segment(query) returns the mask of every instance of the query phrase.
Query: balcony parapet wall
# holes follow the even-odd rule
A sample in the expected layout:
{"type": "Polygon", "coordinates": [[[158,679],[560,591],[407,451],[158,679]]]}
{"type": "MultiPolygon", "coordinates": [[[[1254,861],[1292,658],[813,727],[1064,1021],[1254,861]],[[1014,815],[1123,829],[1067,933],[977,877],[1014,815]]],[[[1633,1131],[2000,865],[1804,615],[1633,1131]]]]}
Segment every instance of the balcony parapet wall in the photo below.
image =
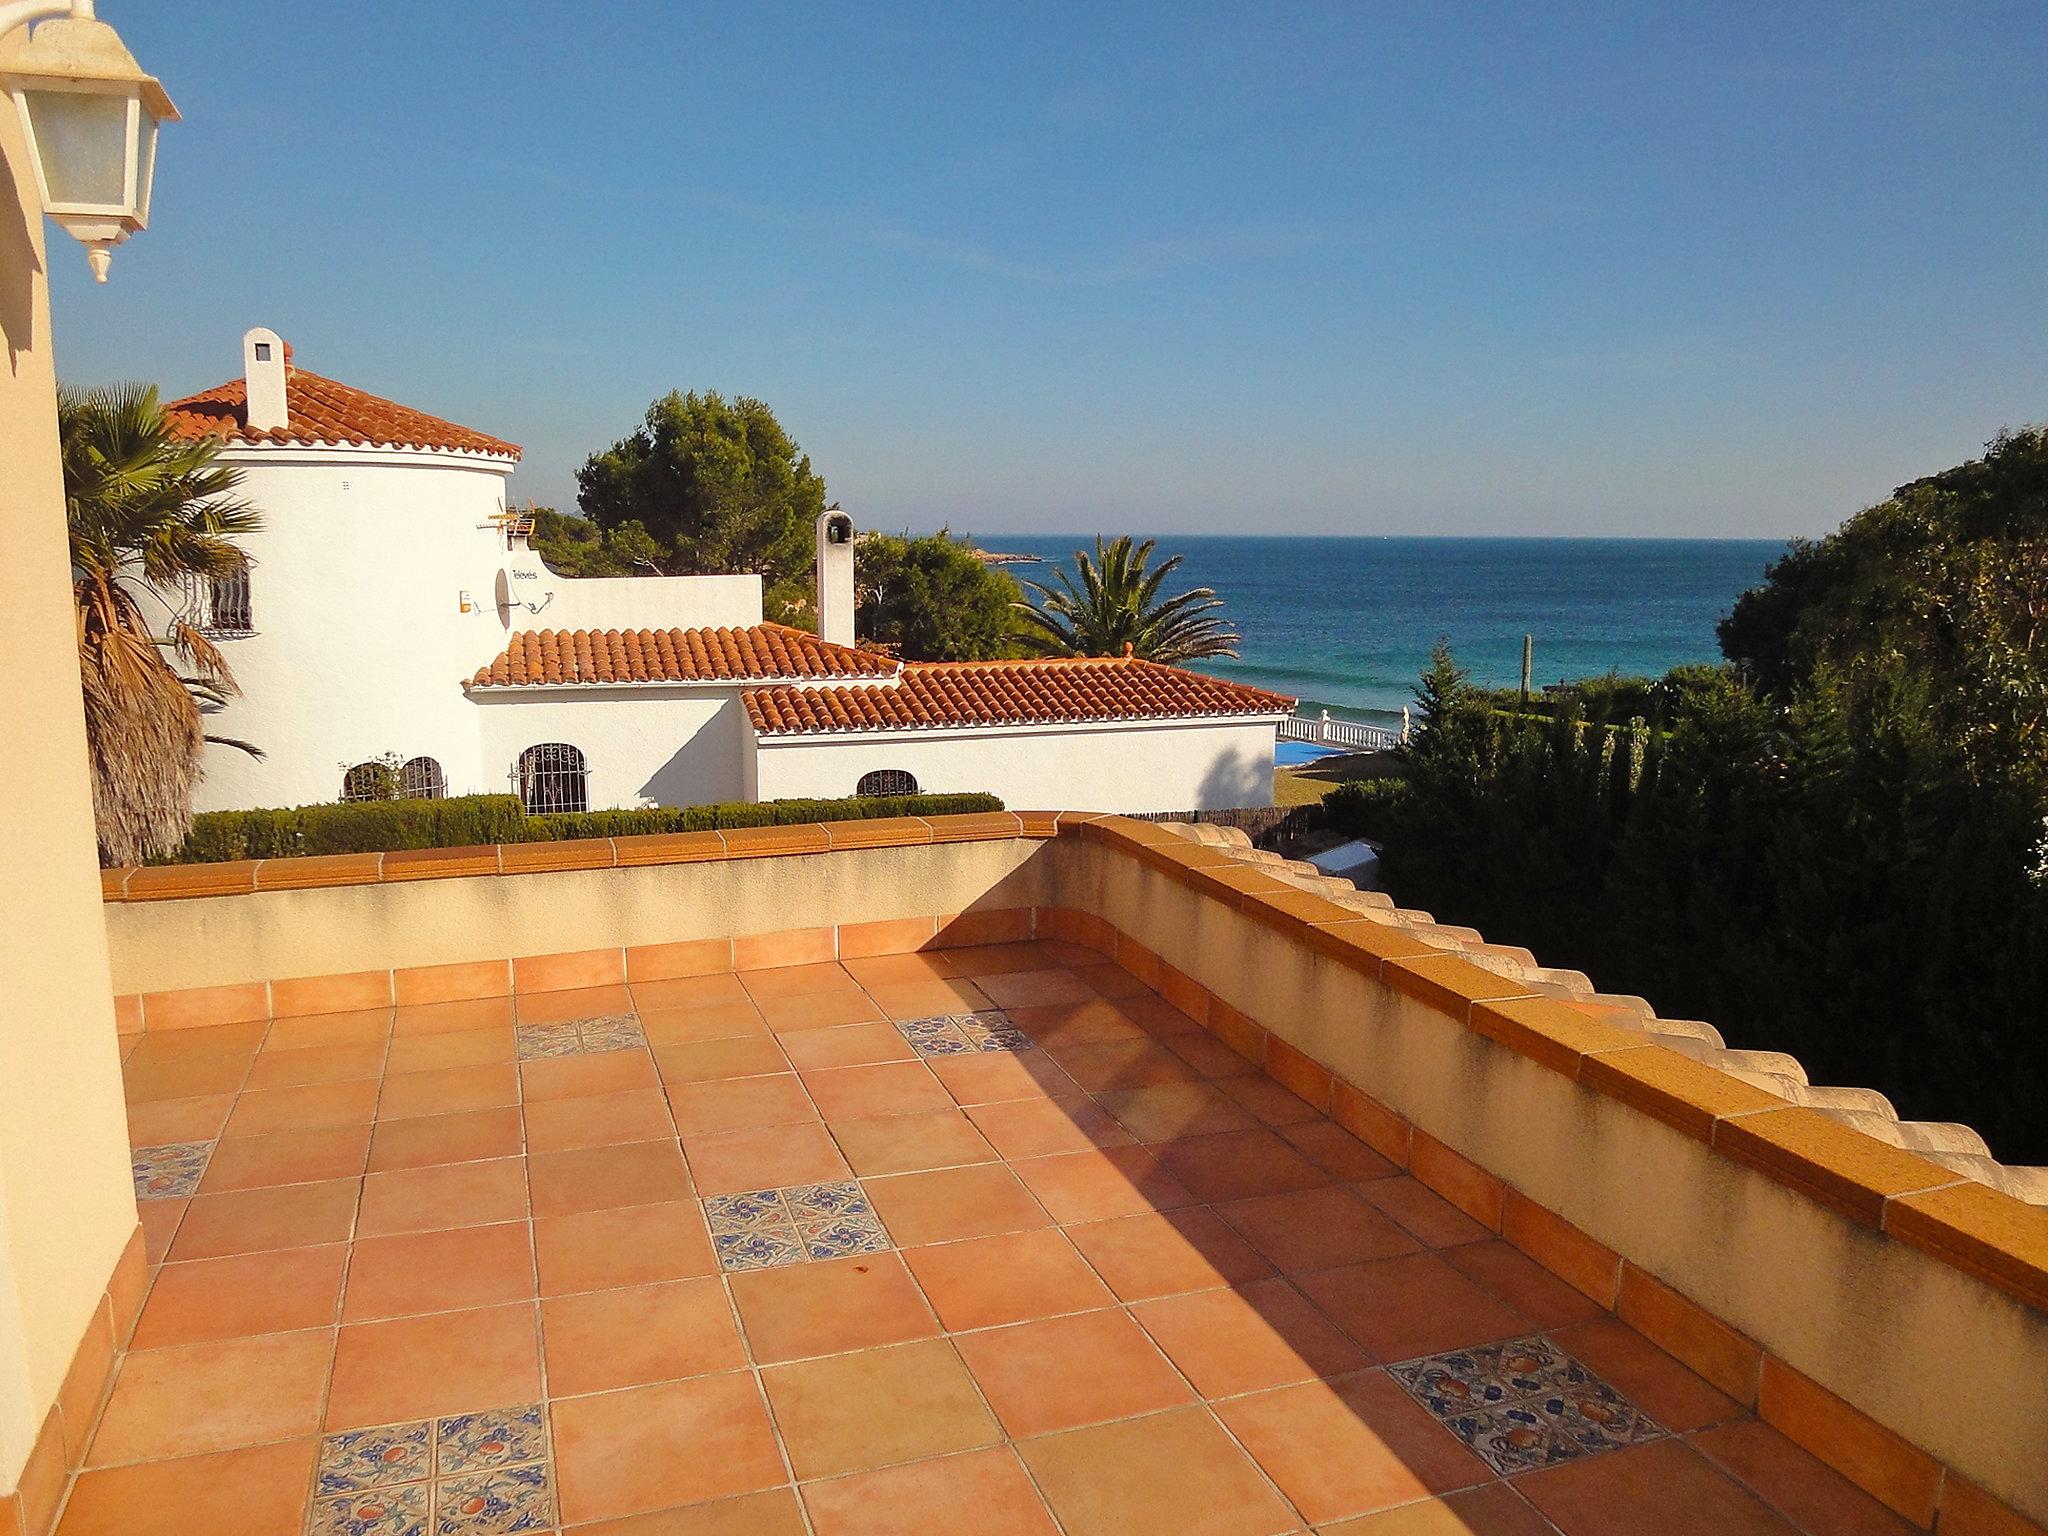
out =
{"type": "Polygon", "coordinates": [[[1446,1198],[1626,1320],[1910,1520],[1946,1531],[2022,1529],[1976,1523],[1995,1503],[2048,1521],[2048,1213],[1494,973],[1167,829],[1114,816],[1007,812],[970,816],[106,872],[107,915],[123,1027],[149,1029],[527,991],[1028,936],[1069,938],[1100,950],[1446,1198]]]}

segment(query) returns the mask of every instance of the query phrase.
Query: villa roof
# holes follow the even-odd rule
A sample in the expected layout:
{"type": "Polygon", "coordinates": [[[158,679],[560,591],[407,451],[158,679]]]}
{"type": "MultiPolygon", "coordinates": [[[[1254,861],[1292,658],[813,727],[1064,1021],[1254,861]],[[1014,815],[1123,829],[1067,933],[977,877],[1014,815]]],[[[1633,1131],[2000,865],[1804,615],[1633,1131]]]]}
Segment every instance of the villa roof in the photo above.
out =
{"type": "Polygon", "coordinates": [[[777,735],[1017,724],[1286,714],[1295,706],[1292,698],[1182,669],[1133,658],[1064,658],[1043,660],[972,663],[914,663],[905,665],[895,686],[774,687],[749,689],[743,698],[756,732],[777,735]]]}
{"type": "Polygon", "coordinates": [[[471,688],[679,682],[893,677],[899,664],[886,656],[831,644],[799,629],[765,622],[752,627],[649,630],[547,630],[512,634],[505,651],[468,681],[471,688]]]}
{"type": "Polygon", "coordinates": [[[219,437],[237,443],[292,444],[340,444],[435,449],[519,458],[519,446],[288,364],[286,384],[287,427],[253,432],[247,425],[246,381],[238,378],[164,406],[169,431],[183,438],[219,437]]]}

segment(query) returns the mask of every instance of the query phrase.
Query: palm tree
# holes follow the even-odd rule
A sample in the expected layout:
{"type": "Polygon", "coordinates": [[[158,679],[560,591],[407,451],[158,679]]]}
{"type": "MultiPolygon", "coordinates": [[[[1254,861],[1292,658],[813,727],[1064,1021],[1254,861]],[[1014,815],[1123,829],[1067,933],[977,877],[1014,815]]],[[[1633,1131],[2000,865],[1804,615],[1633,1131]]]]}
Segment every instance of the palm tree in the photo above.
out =
{"type": "Polygon", "coordinates": [[[1025,642],[1045,655],[1130,656],[1170,664],[1211,656],[1236,657],[1240,637],[1219,614],[1224,605],[1211,588],[1195,588],[1162,601],[1157,598],[1162,583],[1183,561],[1178,554],[1147,570],[1156,541],[1148,539],[1138,544],[1127,534],[1105,544],[1098,536],[1093,559],[1084,551],[1075,551],[1073,573],[1055,568],[1056,585],[1024,581],[1039,602],[1014,604],[1025,642]]]}
{"type": "MultiPolygon", "coordinates": [[[[86,726],[101,858],[107,863],[132,863],[175,851],[189,831],[191,797],[205,735],[201,713],[216,710],[237,690],[221,652],[164,599],[195,578],[228,577],[246,560],[234,540],[261,527],[257,513],[233,496],[240,471],[217,462],[217,442],[176,438],[168,430],[154,387],[126,385],[91,392],[59,391],[59,421],[86,726]],[[143,608],[145,598],[164,608],[167,622],[158,634],[143,608]]],[[[247,742],[224,743],[255,753],[247,742]]]]}

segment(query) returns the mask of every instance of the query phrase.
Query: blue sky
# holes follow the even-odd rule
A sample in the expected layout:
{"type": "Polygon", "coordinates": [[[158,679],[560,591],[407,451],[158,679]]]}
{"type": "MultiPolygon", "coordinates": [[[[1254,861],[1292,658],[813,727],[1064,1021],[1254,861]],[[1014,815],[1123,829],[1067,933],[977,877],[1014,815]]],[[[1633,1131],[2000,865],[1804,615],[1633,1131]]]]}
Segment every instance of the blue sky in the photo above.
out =
{"type": "Polygon", "coordinates": [[[2047,6],[1991,3],[1112,5],[348,5],[102,0],[102,9],[187,115],[164,135],[153,229],[117,254],[110,287],[94,290],[78,250],[52,231],[59,369],[74,383],[145,377],[179,394],[233,375],[246,326],[275,325],[307,366],[526,444],[514,495],[570,506],[574,469],[672,386],[766,398],[860,522],[996,530],[1775,535],[1820,532],[1902,480],[1970,457],[1997,427],[2048,417],[2047,6]]]}

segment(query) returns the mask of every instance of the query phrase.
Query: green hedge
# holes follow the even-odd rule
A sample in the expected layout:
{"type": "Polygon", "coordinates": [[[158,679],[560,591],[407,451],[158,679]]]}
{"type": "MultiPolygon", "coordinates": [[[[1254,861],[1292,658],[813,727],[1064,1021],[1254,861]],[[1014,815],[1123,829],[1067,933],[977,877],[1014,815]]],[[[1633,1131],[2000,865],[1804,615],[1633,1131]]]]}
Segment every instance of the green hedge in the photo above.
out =
{"type": "Polygon", "coordinates": [[[1001,800],[992,795],[975,793],[853,797],[842,799],[790,799],[754,803],[742,802],[683,807],[541,815],[528,818],[524,841],[608,837],[911,816],[947,815],[1004,810],[1001,800]]]}
{"type": "Polygon", "coordinates": [[[185,845],[164,863],[198,863],[263,858],[574,839],[918,815],[943,815],[1004,809],[1001,800],[986,794],[931,794],[893,797],[873,796],[831,800],[804,799],[529,816],[516,796],[506,795],[322,804],[295,808],[201,813],[196,817],[185,845]]]}
{"type": "Polygon", "coordinates": [[[1411,786],[1404,777],[1388,777],[1376,779],[1346,782],[1334,787],[1321,802],[1325,826],[1351,836],[1377,838],[1385,836],[1391,814],[1410,794],[1411,786]]]}

